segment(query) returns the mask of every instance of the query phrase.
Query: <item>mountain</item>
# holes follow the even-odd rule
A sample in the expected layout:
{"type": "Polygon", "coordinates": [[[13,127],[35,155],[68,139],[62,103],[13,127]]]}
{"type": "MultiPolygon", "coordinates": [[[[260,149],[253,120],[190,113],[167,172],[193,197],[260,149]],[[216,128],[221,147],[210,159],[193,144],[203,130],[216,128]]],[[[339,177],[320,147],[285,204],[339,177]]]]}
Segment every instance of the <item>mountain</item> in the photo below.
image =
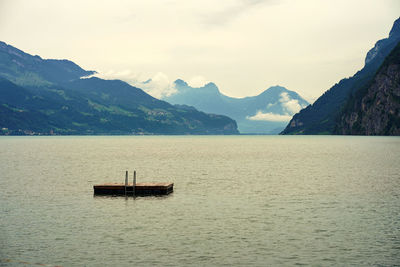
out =
{"type": "Polygon", "coordinates": [[[338,134],[363,135],[400,135],[400,43],[395,47],[391,52],[377,72],[373,79],[364,87],[359,89],[348,101],[339,117],[338,123],[336,124],[335,133],[338,134]]]}
{"type": "Polygon", "coordinates": [[[280,86],[270,87],[262,93],[256,96],[241,98],[233,98],[222,94],[214,83],[209,83],[199,88],[195,88],[188,85],[185,81],[179,79],[175,81],[175,86],[177,92],[169,96],[163,97],[163,100],[173,104],[183,104],[193,106],[199,110],[210,113],[221,114],[228,116],[236,120],[241,133],[254,133],[275,134],[280,132],[294,113],[308,105],[308,102],[301,97],[296,93],[280,86]]]}
{"type": "Polygon", "coordinates": [[[10,134],[14,135],[27,134],[160,134],[238,134],[237,126],[235,121],[225,116],[204,113],[192,108],[174,106],[166,102],[154,98],[139,89],[119,80],[105,80],[97,78],[81,78],[94,74],[94,71],[86,71],[71,61],[44,59],[38,56],[33,56],[3,42],[0,42],[0,134],[10,134]]]}
{"type": "Polygon", "coordinates": [[[294,115],[285,129],[281,134],[334,134],[337,121],[342,109],[349,99],[353,95],[361,88],[365,87],[373,78],[376,72],[386,58],[400,40],[400,19],[396,19],[389,34],[389,37],[378,41],[372,49],[367,54],[365,61],[365,66],[353,76],[342,80],[327,91],[311,105],[294,115]]]}
{"type": "Polygon", "coordinates": [[[0,73],[2,77],[22,86],[38,86],[56,84],[61,82],[65,82],[78,79],[84,76],[94,75],[95,71],[86,71],[74,63],[68,60],[59,60],[49,59],[45,60],[38,56],[33,56],[22,51],[12,46],[0,41],[0,73]]]}

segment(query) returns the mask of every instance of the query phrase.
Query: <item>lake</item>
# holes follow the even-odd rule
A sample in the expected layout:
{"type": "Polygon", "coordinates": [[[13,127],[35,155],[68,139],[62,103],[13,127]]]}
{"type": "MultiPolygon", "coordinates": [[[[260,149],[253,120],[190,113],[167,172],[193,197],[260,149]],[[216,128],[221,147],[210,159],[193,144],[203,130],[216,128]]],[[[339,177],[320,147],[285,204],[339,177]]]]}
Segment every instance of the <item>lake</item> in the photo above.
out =
{"type": "Polygon", "coordinates": [[[400,137],[292,136],[99,136],[95,137],[0,137],[0,266],[19,266],[41,264],[48,266],[266,266],[286,265],[351,266],[387,266],[400,264],[400,137]],[[137,182],[174,182],[174,194],[162,197],[110,197],[93,195],[93,185],[106,182],[124,182],[125,170],[137,171],[137,182]]]}

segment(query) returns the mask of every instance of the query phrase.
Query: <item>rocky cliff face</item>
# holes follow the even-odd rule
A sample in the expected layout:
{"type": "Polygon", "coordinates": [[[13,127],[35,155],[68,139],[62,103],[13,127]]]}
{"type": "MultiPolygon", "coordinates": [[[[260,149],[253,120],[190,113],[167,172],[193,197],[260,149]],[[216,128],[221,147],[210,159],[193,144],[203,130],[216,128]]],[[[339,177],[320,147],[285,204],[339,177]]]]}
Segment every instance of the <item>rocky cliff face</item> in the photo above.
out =
{"type": "Polygon", "coordinates": [[[400,18],[394,22],[392,29],[389,34],[389,37],[378,41],[372,49],[368,53],[365,60],[365,66],[353,76],[342,80],[327,91],[312,104],[301,110],[299,113],[295,114],[285,129],[281,134],[334,134],[336,125],[342,109],[355,92],[369,84],[372,79],[384,60],[394,48],[400,40],[400,18]]]}
{"type": "Polygon", "coordinates": [[[349,101],[340,117],[337,125],[335,131],[338,134],[363,135],[400,135],[400,42],[382,65],[372,81],[366,86],[358,91],[349,101]]]}

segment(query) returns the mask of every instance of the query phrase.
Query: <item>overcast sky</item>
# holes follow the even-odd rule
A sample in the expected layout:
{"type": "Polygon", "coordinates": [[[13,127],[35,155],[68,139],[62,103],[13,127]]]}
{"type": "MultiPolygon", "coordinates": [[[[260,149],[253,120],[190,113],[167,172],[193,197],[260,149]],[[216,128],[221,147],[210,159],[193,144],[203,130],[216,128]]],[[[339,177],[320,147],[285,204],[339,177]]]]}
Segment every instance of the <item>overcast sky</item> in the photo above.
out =
{"type": "Polygon", "coordinates": [[[386,38],[393,23],[400,14],[400,0],[180,0],[102,1],[44,0],[30,1],[0,0],[0,39],[30,54],[39,55],[43,58],[70,59],[85,69],[98,71],[102,77],[118,78],[135,83],[154,77],[161,90],[178,78],[184,79],[195,86],[200,86],[205,82],[211,81],[217,84],[221,91],[229,96],[240,97],[258,94],[270,86],[279,85],[298,92],[308,99],[315,99],[341,79],[352,75],[364,65],[365,55],[378,39],[386,38]]]}

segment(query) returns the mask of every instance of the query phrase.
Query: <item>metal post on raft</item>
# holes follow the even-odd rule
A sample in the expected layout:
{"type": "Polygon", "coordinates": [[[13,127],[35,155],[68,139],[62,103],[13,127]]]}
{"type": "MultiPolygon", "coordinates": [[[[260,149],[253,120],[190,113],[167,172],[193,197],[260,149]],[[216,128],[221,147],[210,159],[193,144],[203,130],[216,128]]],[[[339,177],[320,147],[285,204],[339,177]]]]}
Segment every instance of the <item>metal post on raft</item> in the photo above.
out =
{"type": "Polygon", "coordinates": [[[133,189],[132,187],[133,192],[133,196],[135,196],[135,192],[136,182],[136,170],[134,170],[133,179],[133,189]]]}
{"type": "Polygon", "coordinates": [[[126,171],[125,181],[125,185],[124,190],[125,188],[125,196],[127,192],[126,193],[127,189],[128,181],[128,171],[126,171]]]}

